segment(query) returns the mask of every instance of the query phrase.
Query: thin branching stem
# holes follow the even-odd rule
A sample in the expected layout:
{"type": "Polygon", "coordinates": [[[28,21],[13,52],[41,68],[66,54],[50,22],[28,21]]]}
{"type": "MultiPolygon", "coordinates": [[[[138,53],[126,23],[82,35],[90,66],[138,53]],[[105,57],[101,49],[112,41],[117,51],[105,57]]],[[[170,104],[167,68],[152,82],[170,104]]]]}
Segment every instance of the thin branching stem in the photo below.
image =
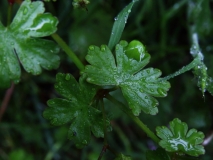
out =
{"type": "Polygon", "coordinates": [[[117,100],[115,98],[108,94],[108,95],[105,96],[106,98],[118,107],[124,112],[139,126],[147,135],[149,137],[155,142],[158,144],[160,140],[145,124],[137,117],[134,115],[133,114],[130,109],[127,108],[124,104],[117,100]]]}
{"type": "Polygon", "coordinates": [[[81,72],[82,71],[84,70],[84,66],[83,64],[75,54],[70,48],[58,34],[55,33],[51,35],[52,37],[64,51],[71,59],[81,72]]]}

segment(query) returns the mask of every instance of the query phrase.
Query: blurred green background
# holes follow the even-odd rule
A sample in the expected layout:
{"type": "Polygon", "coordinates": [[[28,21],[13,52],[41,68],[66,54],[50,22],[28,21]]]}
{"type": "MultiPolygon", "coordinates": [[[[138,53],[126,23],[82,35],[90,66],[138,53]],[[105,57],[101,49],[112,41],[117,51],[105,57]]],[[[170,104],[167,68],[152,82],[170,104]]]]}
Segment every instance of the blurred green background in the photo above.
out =
{"type": "MultiPolygon", "coordinates": [[[[29,75],[23,69],[20,83],[16,85],[13,92],[7,108],[0,122],[0,160],[96,160],[101,152],[103,145],[103,139],[97,139],[93,137],[90,144],[82,150],[76,149],[72,141],[67,140],[66,136],[69,125],[58,127],[51,126],[42,116],[43,110],[47,107],[46,102],[47,100],[58,96],[54,89],[55,76],[58,72],[71,73],[77,78],[79,77],[79,71],[76,67],[63,51],[60,51],[61,63],[60,67],[56,70],[50,71],[44,71],[41,75],[35,76],[29,75]]],[[[166,76],[174,72],[192,61],[192,57],[190,54],[191,41],[190,32],[190,27],[196,24],[196,29],[199,35],[199,41],[202,52],[205,56],[204,61],[208,68],[208,74],[213,77],[213,20],[212,18],[213,0],[140,0],[135,5],[132,10],[121,39],[129,41],[136,39],[144,43],[152,57],[150,62],[147,67],[159,68],[162,72],[162,76],[166,76]],[[198,3],[197,10],[190,14],[190,5],[198,3]]],[[[95,45],[108,44],[114,19],[119,12],[131,1],[129,0],[92,0],[87,9],[73,9],[72,0],[57,0],[57,2],[51,2],[45,3],[46,11],[51,13],[59,19],[58,33],[78,56],[86,65],[85,57],[89,45],[95,45]]],[[[213,131],[212,117],[213,115],[213,98],[207,91],[205,94],[205,99],[197,86],[197,80],[190,71],[170,80],[171,87],[166,98],[158,98],[159,102],[159,112],[156,116],[152,116],[141,113],[140,118],[144,123],[154,131],[157,125],[168,125],[169,121],[176,117],[187,123],[190,128],[195,128],[200,131],[203,131],[206,136],[210,135],[213,131]]],[[[126,155],[130,155],[135,160],[145,160],[145,154],[148,149],[155,149],[156,147],[152,140],[148,138],[144,132],[139,129],[126,115],[110,102],[105,101],[108,114],[111,120],[113,131],[108,134],[108,141],[111,148],[126,155]]],[[[0,20],[6,25],[8,4],[7,0],[0,0],[0,20]]],[[[213,159],[213,142],[210,142],[205,148],[207,153],[199,158],[203,160],[209,160],[213,159]]],[[[105,160],[111,160],[115,156],[108,150],[102,159],[105,160]]],[[[111,94],[124,103],[125,103],[119,90],[111,94]]],[[[6,90],[0,89],[0,105],[5,97],[6,90]]],[[[20,4],[15,4],[13,10],[13,16],[14,16],[20,4]]]]}

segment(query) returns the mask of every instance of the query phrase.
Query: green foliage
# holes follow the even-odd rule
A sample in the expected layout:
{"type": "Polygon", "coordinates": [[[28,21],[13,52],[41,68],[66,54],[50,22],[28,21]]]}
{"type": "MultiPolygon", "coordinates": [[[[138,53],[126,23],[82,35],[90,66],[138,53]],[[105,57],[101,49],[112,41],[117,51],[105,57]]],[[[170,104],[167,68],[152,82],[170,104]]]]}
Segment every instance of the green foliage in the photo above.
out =
{"type": "Polygon", "coordinates": [[[197,156],[205,153],[204,147],[201,145],[199,145],[203,142],[204,136],[205,135],[201,132],[197,132],[197,130],[195,129],[190,129],[188,132],[188,127],[186,123],[182,122],[177,118],[170,122],[170,129],[164,126],[156,128],[157,135],[162,139],[159,143],[159,145],[165,149],[170,152],[178,152],[187,154],[193,156],[197,156]]]}
{"type": "Polygon", "coordinates": [[[90,136],[91,132],[97,137],[104,137],[104,122],[108,126],[108,130],[110,130],[109,124],[110,124],[108,120],[104,121],[101,113],[98,109],[94,107],[94,103],[93,99],[96,94],[97,89],[94,85],[88,84],[85,80],[85,76],[81,77],[78,83],[72,75],[68,74],[63,74],[59,73],[56,77],[56,81],[55,88],[65,99],[59,98],[52,99],[48,101],[48,108],[43,112],[43,116],[50,121],[52,125],[62,125],[66,123],[71,122],[72,123],[69,129],[68,134],[68,138],[74,142],[78,148],[81,148],[88,144],[90,140],[90,136]]]}
{"type": "Polygon", "coordinates": [[[110,38],[108,45],[109,48],[112,49],[113,49],[113,48],[119,41],[123,32],[125,26],[127,22],[128,17],[134,4],[137,0],[134,0],[126,6],[118,15],[118,16],[114,18],[115,22],[114,22],[110,38]]]}
{"type": "Polygon", "coordinates": [[[55,97],[51,87],[54,82],[55,72],[45,72],[41,75],[33,78],[26,73],[22,74],[22,83],[16,86],[14,91],[12,87],[4,96],[4,90],[0,94],[4,97],[0,111],[0,142],[1,150],[0,159],[6,160],[11,159],[56,159],[60,158],[65,159],[105,159],[128,160],[132,159],[149,160],[198,160],[197,156],[206,153],[199,158],[203,160],[209,160],[212,156],[212,142],[208,141],[210,136],[206,138],[203,144],[204,134],[194,129],[188,130],[188,126],[177,118],[170,122],[170,129],[164,126],[156,128],[159,139],[153,131],[154,127],[168,122],[171,117],[177,117],[187,119],[188,125],[208,133],[211,132],[212,114],[209,106],[212,104],[210,94],[206,93],[205,104],[203,100],[205,90],[213,95],[212,64],[211,52],[213,51],[212,40],[213,27],[210,0],[181,0],[176,2],[170,1],[138,1],[133,11],[132,7],[137,0],[133,0],[128,4],[124,1],[94,1],[87,7],[90,2],[86,0],[58,1],[54,3],[50,0],[45,0],[45,7],[61,21],[56,34],[58,20],[49,13],[44,13],[44,6],[42,0],[36,2],[17,0],[9,0],[8,11],[5,1],[0,1],[0,87],[8,87],[12,81],[16,83],[20,80],[22,66],[29,73],[35,75],[40,74],[43,68],[48,70],[59,67],[59,58],[56,54],[60,49],[55,43],[49,40],[39,38],[51,35],[71,60],[61,54],[62,63],[57,72],[70,73],[68,74],[57,73],[55,86],[60,98],[50,98],[55,97]],[[10,23],[13,12],[19,4],[22,4],[11,24],[10,23]],[[10,95],[12,89],[13,95],[7,110],[3,111],[10,95]],[[203,95],[203,98],[193,85],[194,79],[203,95]],[[66,140],[67,135],[79,149],[85,147],[82,151],[75,148],[73,144],[66,140]],[[41,115],[44,109],[43,116],[53,125],[62,127],[52,128],[41,115]],[[170,90],[168,97],[157,100],[154,97],[166,97],[171,84],[173,86],[170,90]],[[75,79],[80,75],[73,64],[80,70],[81,76],[78,83],[75,79]],[[103,141],[92,138],[91,133],[97,137],[104,137],[103,141]],[[108,118],[109,116],[114,130],[112,134],[107,132],[112,129],[108,118]],[[193,69],[194,78],[192,74],[181,74],[193,69]],[[110,35],[109,45],[98,46],[107,42],[110,35]],[[84,57],[90,44],[96,44],[89,47],[85,62],[84,57]],[[192,59],[188,52],[191,44],[192,59]],[[46,99],[50,99],[47,103],[49,107],[45,109],[46,99]],[[118,155],[114,149],[124,152],[118,155]],[[121,37],[131,43],[120,41],[121,37]],[[152,151],[158,144],[162,147],[152,151]],[[130,12],[133,17],[127,22],[130,12]],[[154,117],[147,114],[156,115],[159,108],[159,114],[154,117]],[[161,70],[166,77],[161,78],[161,70]],[[123,9],[115,18],[117,11],[123,9]],[[141,110],[146,113],[139,116],[141,110]],[[78,10],[74,8],[81,8],[87,11],[78,10]],[[166,81],[175,77],[170,83],[166,81]],[[110,30],[113,22],[113,27],[111,33],[110,30]],[[187,34],[191,40],[186,39],[187,34]],[[152,62],[150,58],[150,52],[152,56],[152,62]],[[147,64],[149,68],[144,69],[147,64]],[[178,71],[172,72],[180,67],[178,71]],[[7,27],[2,25],[7,23],[7,27]],[[93,145],[88,145],[91,141],[93,145]],[[137,126],[131,123],[135,122],[137,126]]]}
{"type": "Polygon", "coordinates": [[[20,63],[28,73],[32,73],[33,75],[37,75],[41,73],[41,67],[48,70],[59,67],[59,58],[56,54],[59,50],[58,46],[54,42],[47,40],[37,38],[47,36],[53,33],[57,30],[56,25],[57,27],[58,22],[57,18],[53,17],[51,14],[47,13],[44,14],[44,7],[42,2],[36,2],[24,1],[19,9],[10,26],[5,28],[0,22],[0,83],[0,87],[10,87],[10,81],[14,81],[15,83],[19,83],[21,73],[20,63]]]}
{"type": "Polygon", "coordinates": [[[124,48],[129,44],[125,41],[121,41],[116,47],[116,61],[108,47],[104,45],[100,48],[96,46],[90,46],[86,60],[92,65],[88,65],[85,67],[85,71],[88,77],[87,80],[89,82],[97,85],[106,86],[108,85],[120,87],[124,96],[128,103],[134,115],[138,116],[142,109],[145,113],[153,115],[157,114],[158,110],[157,108],[158,102],[153,96],[158,97],[165,97],[170,86],[169,82],[165,81],[159,82],[158,78],[161,74],[160,70],[151,68],[149,68],[142,70],[141,69],[146,66],[149,61],[150,56],[147,52],[143,53],[143,58],[139,62],[133,59],[127,57],[124,52],[124,48]]]}

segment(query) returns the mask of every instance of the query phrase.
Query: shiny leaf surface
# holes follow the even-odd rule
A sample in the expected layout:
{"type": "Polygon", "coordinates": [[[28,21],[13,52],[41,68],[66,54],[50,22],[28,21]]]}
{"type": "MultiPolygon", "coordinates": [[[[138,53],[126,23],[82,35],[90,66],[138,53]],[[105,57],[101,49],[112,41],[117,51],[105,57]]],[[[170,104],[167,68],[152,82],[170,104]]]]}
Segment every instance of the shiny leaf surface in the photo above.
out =
{"type": "Polygon", "coordinates": [[[149,68],[141,70],[149,62],[150,56],[147,52],[143,53],[144,54],[143,58],[139,61],[127,57],[127,56],[124,52],[124,48],[129,44],[125,41],[121,41],[116,47],[116,61],[112,53],[107,46],[103,45],[100,48],[96,46],[90,46],[86,60],[92,65],[86,65],[85,70],[88,76],[87,81],[94,84],[103,86],[107,85],[116,86],[120,87],[125,98],[128,102],[131,109],[134,115],[138,116],[142,109],[145,113],[153,115],[157,114],[158,110],[157,106],[159,102],[153,97],[165,97],[169,88],[170,88],[170,83],[166,81],[159,81],[158,78],[161,74],[160,70],[152,68],[149,68]]]}

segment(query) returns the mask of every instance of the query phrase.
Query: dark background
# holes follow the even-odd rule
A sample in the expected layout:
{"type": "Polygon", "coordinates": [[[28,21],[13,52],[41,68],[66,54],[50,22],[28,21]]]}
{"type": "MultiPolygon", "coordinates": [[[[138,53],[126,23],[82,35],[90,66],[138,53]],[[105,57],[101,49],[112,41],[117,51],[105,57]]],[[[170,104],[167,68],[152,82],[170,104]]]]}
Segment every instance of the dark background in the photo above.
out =
{"type": "MultiPolygon", "coordinates": [[[[69,124],[58,127],[51,126],[42,116],[43,110],[47,107],[46,100],[58,96],[54,89],[55,76],[58,72],[71,73],[77,78],[79,77],[79,71],[76,67],[63,51],[60,51],[61,62],[60,66],[57,70],[45,71],[40,75],[36,76],[31,75],[22,70],[21,82],[15,86],[7,108],[0,122],[0,160],[52,160],[81,160],[95,160],[99,155],[103,146],[103,139],[97,139],[93,137],[89,145],[82,150],[76,149],[74,144],[66,138],[67,131],[69,124]]],[[[213,2],[206,0],[208,5],[201,5],[201,9],[200,14],[196,17],[188,16],[188,3],[197,1],[188,0],[184,5],[178,8],[178,3],[183,2],[178,0],[171,1],[167,0],[149,1],[151,0],[141,0],[134,5],[121,39],[129,41],[136,39],[141,41],[146,47],[152,58],[147,67],[159,68],[162,72],[163,77],[172,73],[194,60],[190,54],[191,40],[189,29],[190,26],[196,23],[198,27],[199,41],[201,50],[204,55],[204,61],[208,69],[208,74],[213,77],[213,29],[212,12],[203,13],[202,11],[211,11],[213,2]],[[169,15],[169,19],[165,17],[169,15]]],[[[72,0],[57,0],[57,2],[45,2],[46,12],[50,12],[59,19],[58,29],[57,33],[63,38],[84,64],[86,64],[85,57],[89,45],[95,45],[108,44],[114,19],[119,12],[131,1],[127,0],[91,0],[91,3],[87,6],[88,12],[85,8],[79,9],[73,9],[72,0]]],[[[206,136],[210,135],[213,130],[212,118],[213,114],[213,98],[207,91],[205,94],[205,99],[197,86],[197,80],[191,71],[190,71],[170,80],[171,87],[166,98],[158,98],[159,102],[159,112],[156,116],[152,116],[141,113],[140,118],[148,127],[154,131],[157,125],[163,125],[167,126],[172,119],[177,117],[188,124],[189,128],[195,128],[200,131],[203,131],[206,136]]],[[[108,144],[116,151],[130,156],[135,160],[145,160],[145,153],[147,149],[154,149],[156,146],[149,137],[141,130],[122,112],[115,106],[105,100],[108,115],[111,119],[113,130],[108,136],[108,144]]],[[[6,24],[8,4],[6,0],[0,0],[0,18],[3,24],[6,24]]],[[[213,144],[211,141],[205,148],[207,153],[199,158],[203,160],[211,160],[213,156],[212,152],[213,144]]],[[[102,159],[109,160],[114,158],[114,155],[108,150],[102,159]]],[[[4,98],[6,91],[5,89],[0,89],[0,105],[4,98]]],[[[121,101],[124,101],[119,91],[112,94],[121,101]]],[[[16,3],[13,9],[13,16],[14,16],[20,4],[16,3]]]]}

